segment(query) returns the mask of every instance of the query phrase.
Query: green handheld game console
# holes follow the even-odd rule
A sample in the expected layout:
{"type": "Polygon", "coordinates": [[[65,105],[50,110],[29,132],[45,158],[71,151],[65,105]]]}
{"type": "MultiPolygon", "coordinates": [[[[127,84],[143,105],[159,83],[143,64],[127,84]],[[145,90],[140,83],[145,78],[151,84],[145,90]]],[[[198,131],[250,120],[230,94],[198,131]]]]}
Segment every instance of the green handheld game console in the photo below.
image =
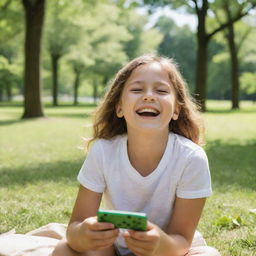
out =
{"type": "Polygon", "coordinates": [[[147,216],[145,213],[133,212],[126,211],[106,210],[98,210],[97,214],[98,218],[98,222],[108,222],[114,224],[115,228],[119,228],[130,229],[138,231],[146,231],[147,225],[147,216]]]}

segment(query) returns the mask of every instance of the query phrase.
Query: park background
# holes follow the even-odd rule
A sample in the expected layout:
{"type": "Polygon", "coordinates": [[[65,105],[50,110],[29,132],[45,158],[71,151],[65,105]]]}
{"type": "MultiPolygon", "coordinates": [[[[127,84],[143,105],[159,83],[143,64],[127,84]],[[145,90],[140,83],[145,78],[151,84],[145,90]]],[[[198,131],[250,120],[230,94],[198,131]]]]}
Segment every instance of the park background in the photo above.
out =
{"type": "Polygon", "coordinates": [[[255,10],[256,0],[234,0],[213,1],[201,0],[167,1],[76,0],[72,1],[62,0],[0,0],[0,234],[14,228],[17,232],[24,233],[50,222],[68,223],[78,186],[76,176],[85,157],[84,138],[90,137],[91,133],[92,114],[118,69],[129,60],[144,53],[152,52],[174,58],[177,62],[192,94],[201,104],[206,126],[206,144],[204,148],[208,154],[212,176],[214,194],[207,202],[199,227],[209,245],[216,246],[224,256],[256,256],[256,162],[255,158],[256,146],[256,47],[256,15],[255,10]],[[184,24],[188,17],[190,24],[184,24]]]}

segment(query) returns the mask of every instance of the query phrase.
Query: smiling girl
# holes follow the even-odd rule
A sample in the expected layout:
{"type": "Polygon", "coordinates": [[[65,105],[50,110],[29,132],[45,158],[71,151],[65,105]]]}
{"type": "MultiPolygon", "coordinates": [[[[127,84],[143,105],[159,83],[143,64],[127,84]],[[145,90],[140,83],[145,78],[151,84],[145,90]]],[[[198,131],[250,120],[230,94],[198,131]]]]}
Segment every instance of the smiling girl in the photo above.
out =
{"type": "Polygon", "coordinates": [[[202,133],[203,129],[201,118],[197,107],[188,93],[185,83],[172,60],[154,55],[144,55],[131,61],[119,71],[96,114],[93,128],[94,134],[92,139],[93,143],[78,176],[80,187],[67,231],[67,239],[60,242],[53,252],[53,256],[83,255],[92,256],[134,255],[139,256],[170,256],[197,255],[220,256],[216,249],[206,245],[203,239],[196,230],[206,199],[212,193],[210,176],[207,157],[200,145],[203,141],[202,133]],[[114,228],[111,223],[98,223],[96,214],[103,199],[105,209],[128,211],[145,212],[148,217],[147,231],[141,231],[127,230],[123,232],[114,228]]]}

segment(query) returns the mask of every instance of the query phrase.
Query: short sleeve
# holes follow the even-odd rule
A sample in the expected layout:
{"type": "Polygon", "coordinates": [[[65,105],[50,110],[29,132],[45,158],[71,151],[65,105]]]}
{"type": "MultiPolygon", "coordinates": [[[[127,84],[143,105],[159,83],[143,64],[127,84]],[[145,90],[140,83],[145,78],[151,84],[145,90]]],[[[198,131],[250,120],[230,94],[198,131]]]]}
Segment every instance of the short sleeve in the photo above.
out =
{"type": "Polygon", "coordinates": [[[91,148],[87,155],[86,159],[83,164],[81,168],[77,177],[77,179],[81,185],[90,190],[100,193],[104,192],[106,185],[105,186],[105,181],[103,173],[103,153],[101,148],[100,141],[96,141],[91,148]]]}
{"type": "Polygon", "coordinates": [[[186,166],[183,173],[180,178],[177,185],[176,195],[181,198],[190,199],[201,198],[210,196],[212,193],[211,183],[211,179],[208,161],[207,156],[202,148],[196,150],[192,153],[186,166]]]}

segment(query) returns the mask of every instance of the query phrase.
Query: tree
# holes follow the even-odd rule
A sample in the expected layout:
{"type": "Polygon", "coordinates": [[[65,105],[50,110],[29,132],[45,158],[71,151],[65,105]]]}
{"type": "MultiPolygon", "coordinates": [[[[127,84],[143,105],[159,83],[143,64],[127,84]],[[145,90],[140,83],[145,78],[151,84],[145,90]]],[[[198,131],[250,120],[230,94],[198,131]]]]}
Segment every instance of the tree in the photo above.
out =
{"type": "Polygon", "coordinates": [[[6,45],[8,42],[8,44],[18,36],[22,31],[23,27],[21,21],[23,17],[21,10],[20,11],[21,7],[18,1],[6,0],[1,4],[0,5],[0,29],[1,33],[0,42],[0,46],[6,45]]]}
{"type": "Polygon", "coordinates": [[[70,46],[76,42],[78,38],[79,34],[77,27],[67,21],[59,19],[57,13],[56,13],[53,19],[53,21],[49,29],[47,34],[48,48],[50,54],[52,66],[52,87],[53,103],[54,107],[58,105],[58,84],[59,64],[60,60],[64,55],[68,53],[70,46]]]}
{"type": "Polygon", "coordinates": [[[129,41],[132,37],[124,24],[120,21],[122,18],[122,13],[121,8],[112,3],[98,3],[93,10],[92,10],[87,14],[86,25],[84,33],[88,37],[87,39],[90,46],[85,54],[91,58],[94,62],[94,64],[87,67],[86,72],[87,76],[92,78],[93,94],[95,103],[99,94],[99,85],[106,86],[107,82],[111,79],[114,74],[128,58],[126,53],[124,50],[124,44],[129,41]],[[111,16],[108,14],[111,13],[111,16]]]}
{"type": "Polygon", "coordinates": [[[188,26],[178,27],[173,20],[165,16],[161,16],[156,23],[155,26],[163,35],[162,41],[158,47],[158,54],[166,56],[173,58],[179,64],[180,70],[187,82],[191,89],[194,87],[194,64],[196,61],[196,54],[195,56],[196,48],[196,44],[194,36],[194,33],[190,30],[188,26]]]}
{"type": "Polygon", "coordinates": [[[3,100],[4,92],[6,92],[6,97],[8,101],[11,101],[12,99],[12,90],[15,84],[16,85],[17,84],[19,80],[18,73],[18,69],[17,65],[10,63],[8,59],[2,56],[0,56],[0,101],[3,100]]]}
{"type": "Polygon", "coordinates": [[[5,98],[11,101],[13,92],[17,88],[21,86],[21,74],[19,66],[20,66],[20,46],[19,42],[23,36],[23,29],[21,20],[24,18],[21,11],[21,7],[20,3],[16,1],[7,0],[0,3],[0,29],[1,33],[0,42],[0,77],[0,101],[5,98]]]}
{"type": "Polygon", "coordinates": [[[148,21],[148,15],[138,15],[132,8],[130,9],[123,8],[121,11],[122,13],[119,21],[118,21],[121,25],[125,27],[131,36],[131,38],[124,43],[124,50],[127,55],[129,59],[132,59],[146,53],[152,52],[156,52],[159,45],[163,39],[163,35],[155,28],[145,28],[148,21]]]}
{"type": "Polygon", "coordinates": [[[25,60],[24,83],[24,112],[22,118],[40,117],[44,116],[42,107],[41,98],[41,72],[40,68],[41,50],[41,42],[43,26],[44,21],[45,5],[46,0],[22,0],[23,5],[25,12],[25,24],[26,28],[25,41],[25,60]]]}
{"type": "Polygon", "coordinates": [[[88,43],[88,39],[84,38],[84,40],[82,39],[79,44],[72,46],[69,55],[67,56],[67,60],[68,62],[71,66],[75,76],[74,78],[73,87],[73,93],[74,99],[73,101],[74,105],[78,105],[78,92],[82,78],[82,76],[89,67],[95,64],[95,63],[91,55],[92,51],[92,46],[88,43]]]}
{"type": "Polygon", "coordinates": [[[197,29],[197,53],[196,76],[196,83],[195,94],[197,99],[201,104],[202,110],[205,111],[206,109],[207,80],[207,71],[208,49],[208,45],[210,40],[213,36],[227,27],[228,25],[237,21],[248,14],[251,9],[255,7],[256,1],[250,0],[245,0],[239,1],[244,3],[240,9],[232,17],[230,21],[222,24],[208,32],[209,28],[207,26],[207,16],[209,13],[213,14],[212,10],[213,6],[212,1],[208,0],[173,0],[175,1],[165,0],[158,1],[150,0],[144,0],[143,3],[147,4],[154,7],[157,6],[162,6],[169,5],[175,8],[183,7],[186,6],[188,11],[196,14],[198,22],[197,29]]]}
{"type": "Polygon", "coordinates": [[[239,32],[243,35],[242,36],[239,43],[236,43],[235,35],[236,37],[235,27],[234,23],[231,22],[234,15],[242,8],[244,8],[240,6],[246,3],[241,3],[236,0],[223,0],[218,3],[224,13],[220,16],[216,10],[215,15],[220,23],[221,17],[224,17],[225,21],[228,25],[226,30],[224,30],[225,35],[228,45],[230,55],[231,65],[231,80],[232,88],[231,92],[232,92],[231,96],[232,102],[232,109],[239,109],[239,93],[240,89],[239,76],[239,59],[238,55],[239,51],[245,40],[248,36],[251,30],[251,28],[239,32]]]}
{"type": "Polygon", "coordinates": [[[252,97],[253,102],[256,102],[256,73],[244,72],[241,77],[240,79],[241,83],[242,90],[252,97]]]}
{"type": "MultiPolygon", "coordinates": [[[[226,72],[226,67],[232,71],[225,75],[226,79],[225,84],[228,84],[230,88],[228,88],[229,92],[229,99],[232,98],[232,109],[239,108],[239,101],[241,97],[246,98],[246,92],[240,95],[240,81],[239,77],[242,72],[255,72],[255,53],[254,55],[256,49],[255,44],[255,33],[253,33],[255,29],[254,24],[251,25],[248,18],[251,18],[247,16],[247,19],[237,22],[230,28],[223,30],[223,33],[219,33],[214,39],[221,45],[223,49],[218,52],[214,57],[214,62],[218,64],[222,76],[215,76],[216,84],[217,88],[219,79],[223,79],[223,72],[226,72]]],[[[217,17],[219,23],[223,22],[226,18],[227,14],[226,14],[224,9],[219,9],[215,16],[217,17]]],[[[234,11],[235,7],[228,11],[234,11]]]]}
{"type": "MultiPolygon", "coordinates": [[[[48,10],[48,18],[46,22],[46,40],[47,48],[50,54],[51,61],[52,67],[52,87],[53,105],[56,106],[58,105],[58,89],[59,85],[58,81],[59,73],[59,63],[62,57],[69,52],[71,46],[77,43],[80,37],[82,31],[80,27],[76,23],[75,25],[75,20],[79,18],[80,13],[76,14],[73,9],[70,5],[69,1],[61,1],[57,0],[50,3],[48,10]]],[[[78,4],[82,7],[79,9],[83,9],[84,5],[82,1],[76,1],[76,4],[78,4]]]]}

